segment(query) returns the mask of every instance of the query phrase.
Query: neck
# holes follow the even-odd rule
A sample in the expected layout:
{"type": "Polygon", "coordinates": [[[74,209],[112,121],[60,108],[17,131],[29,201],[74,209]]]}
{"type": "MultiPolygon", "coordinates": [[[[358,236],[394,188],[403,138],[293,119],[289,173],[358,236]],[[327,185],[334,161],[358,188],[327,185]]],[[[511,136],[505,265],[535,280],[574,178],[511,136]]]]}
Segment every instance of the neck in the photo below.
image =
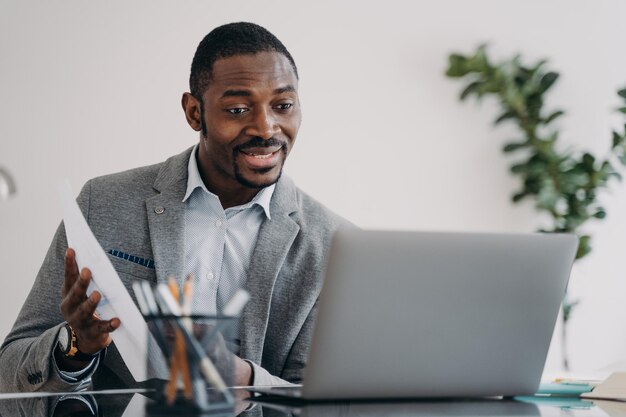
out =
{"type": "Polygon", "coordinates": [[[216,172],[206,165],[202,158],[198,158],[198,166],[201,178],[207,190],[218,196],[223,209],[225,209],[247,203],[253,199],[260,190],[260,189],[246,187],[233,179],[227,178],[219,172],[216,172]]]}
{"type": "Polygon", "coordinates": [[[258,189],[252,189],[245,187],[241,187],[241,189],[236,191],[231,189],[229,190],[220,190],[210,187],[208,183],[203,179],[203,180],[207,189],[218,196],[223,209],[241,205],[250,202],[255,196],[259,191],[258,189]]]}

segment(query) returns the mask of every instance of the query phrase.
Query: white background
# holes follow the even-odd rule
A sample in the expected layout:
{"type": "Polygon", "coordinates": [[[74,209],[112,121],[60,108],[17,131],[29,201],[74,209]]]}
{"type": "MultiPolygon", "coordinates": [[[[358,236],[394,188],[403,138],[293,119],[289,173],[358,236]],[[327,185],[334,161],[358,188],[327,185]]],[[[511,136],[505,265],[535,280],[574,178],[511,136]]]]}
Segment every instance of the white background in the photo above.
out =
{"type": "MultiPolygon", "coordinates": [[[[508,174],[508,161],[500,151],[504,140],[518,137],[512,126],[491,127],[499,109],[493,101],[459,103],[458,94],[463,84],[443,76],[450,52],[472,53],[480,43],[489,42],[491,55],[500,60],[521,52],[529,64],[548,57],[551,68],[563,74],[547,101],[549,107],[568,110],[559,123],[563,144],[604,154],[609,146],[612,128],[619,128],[624,121],[614,110],[619,104],[615,91],[626,85],[626,33],[623,29],[626,1],[527,0],[523,1],[318,1],[312,2],[256,1],[219,2],[207,1],[0,1],[0,164],[15,174],[20,193],[0,206],[0,259],[2,286],[0,293],[0,340],[9,330],[27,294],[61,217],[55,189],[62,178],[69,177],[76,192],[91,177],[160,161],[196,143],[198,135],[187,126],[180,105],[181,92],[187,91],[188,70],[197,44],[214,26],[243,19],[264,25],[284,42],[298,63],[304,122],[285,171],[307,192],[362,227],[420,230],[505,231],[532,232],[544,221],[529,204],[513,205],[509,198],[519,181],[508,174]]],[[[623,265],[626,242],[626,184],[615,183],[603,196],[609,216],[604,222],[589,223],[587,230],[594,235],[592,255],[575,266],[570,290],[583,301],[572,317],[570,345],[572,370],[583,372],[616,366],[626,355],[626,276],[623,265]]],[[[558,340],[549,354],[547,371],[559,371],[558,340]]]]}

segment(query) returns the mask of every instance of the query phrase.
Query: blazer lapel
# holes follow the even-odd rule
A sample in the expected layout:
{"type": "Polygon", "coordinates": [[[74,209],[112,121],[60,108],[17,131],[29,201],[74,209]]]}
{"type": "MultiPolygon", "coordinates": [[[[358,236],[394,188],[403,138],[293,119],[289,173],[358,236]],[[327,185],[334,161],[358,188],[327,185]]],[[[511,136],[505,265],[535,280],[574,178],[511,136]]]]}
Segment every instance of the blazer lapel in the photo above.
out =
{"type": "Polygon", "coordinates": [[[187,170],[191,149],[188,150],[167,160],[158,174],[154,184],[154,189],[160,193],[146,200],[146,207],[150,237],[155,263],[157,282],[166,282],[171,275],[181,282],[184,269],[184,235],[185,205],[182,201],[185,193],[187,181],[187,170]]]}
{"type": "Polygon", "coordinates": [[[240,333],[240,356],[260,364],[268,321],[274,284],[286,257],[300,229],[299,225],[291,218],[290,214],[297,210],[296,193],[295,185],[288,178],[282,177],[276,186],[270,207],[271,219],[266,219],[261,226],[249,269],[246,288],[250,293],[251,299],[242,313],[240,333]]]}
{"type": "MultiPolygon", "coordinates": [[[[271,219],[266,219],[261,226],[249,269],[246,287],[252,298],[242,313],[240,333],[240,356],[260,364],[269,315],[274,284],[286,257],[300,229],[299,225],[289,215],[298,210],[295,184],[284,175],[277,183],[270,205],[271,219]]],[[[191,148],[181,154],[167,160],[157,176],[153,188],[159,193],[146,200],[148,224],[158,282],[166,282],[169,276],[173,276],[182,281],[184,268],[184,235],[185,205],[183,201],[187,183],[187,171],[191,148]]]]}

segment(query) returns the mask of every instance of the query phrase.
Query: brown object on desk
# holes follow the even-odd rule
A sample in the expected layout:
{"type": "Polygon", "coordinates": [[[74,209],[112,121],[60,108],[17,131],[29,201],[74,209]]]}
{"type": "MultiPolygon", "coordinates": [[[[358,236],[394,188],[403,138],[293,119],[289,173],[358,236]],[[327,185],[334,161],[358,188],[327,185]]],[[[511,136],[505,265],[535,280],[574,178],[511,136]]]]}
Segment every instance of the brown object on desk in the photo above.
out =
{"type": "MultiPolygon", "coordinates": [[[[166,401],[170,406],[175,402],[178,383],[178,375],[181,375],[183,382],[185,399],[193,399],[193,393],[189,365],[184,337],[180,329],[176,328],[175,333],[174,349],[172,353],[171,360],[169,380],[166,386],[166,401]]],[[[175,299],[180,302],[180,295],[176,281],[172,277],[167,284],[175,299]]]]}
{"type": "Polygon", "coordinates": [[[596,386],[592,391],[581,394],[580,398],[591,399],[601,399],[622,401],[626,401],[626,372],[617,372],[612,374],[604,381],[596,386]]]}

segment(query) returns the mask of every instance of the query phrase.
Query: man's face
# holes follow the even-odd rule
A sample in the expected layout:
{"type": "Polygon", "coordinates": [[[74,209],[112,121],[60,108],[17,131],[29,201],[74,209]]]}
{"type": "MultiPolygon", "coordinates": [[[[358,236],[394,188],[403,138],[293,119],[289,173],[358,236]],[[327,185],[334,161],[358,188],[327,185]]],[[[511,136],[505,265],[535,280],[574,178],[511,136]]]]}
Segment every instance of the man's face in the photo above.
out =
{"type": "Polygon", "coordinates": [[[217,60],[214,65],[211,79],[200,104],[200,126],[191,126],[202,132],[199,154],[199,160],[204,179],[217,191],[236,192],[239,188],[258,189],[275,183],[281,175],[283,164],[295,141],[301,120],[301,114],[297,90],[297,79],[289,62],[283,54],[272,52],[263,52],[252,55],[238,55],[217,60]]]}

